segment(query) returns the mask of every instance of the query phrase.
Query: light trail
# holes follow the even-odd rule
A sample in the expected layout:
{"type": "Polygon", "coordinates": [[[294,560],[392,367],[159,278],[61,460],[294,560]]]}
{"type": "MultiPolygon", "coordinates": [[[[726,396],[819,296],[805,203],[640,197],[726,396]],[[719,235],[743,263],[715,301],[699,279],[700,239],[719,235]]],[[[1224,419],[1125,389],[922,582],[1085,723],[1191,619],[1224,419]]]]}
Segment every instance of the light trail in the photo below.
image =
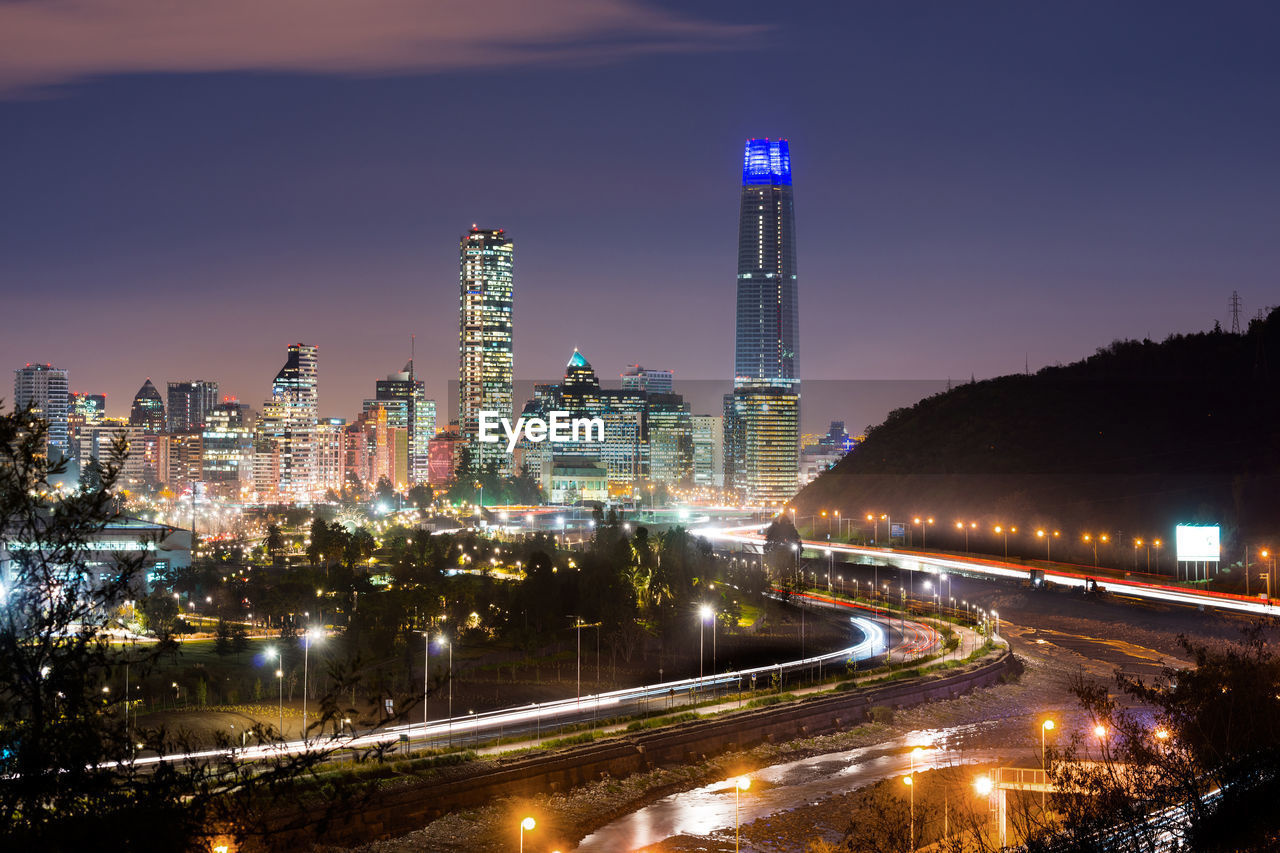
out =
{"type": "MultiPolygon", "coordinates": [[[[861,616],[851,616],[850,621],[862,636],[860,642],[840,650],[788,662],[601,693],[433,721],[425,725],[421,723],[391,726],[369,734],[325,735],[298,741],[251,745],[232,749],[212,749],[135,758],[132,763],[136,766],[146,766],[169,762],[187,762],[228,758],[247,762],[275,759],[306,753],[327,753],[348,749],[373,749],[397,743],[403,734],[413,740],[473,740],[530,725],[551,727],[570,718],[616,710],[626,705],[686,694],[692,696],[729,685],[739,687],[743,680],[762,675],[800,671],[828,663],[875,658],[889,651],[887,632],[879,623],[861,616]]],[[[912,641],[911,648],[919,647],[919,639],[912,641]]]]}
{"type": "MultiPolygon", "coordinates": [[[[1045,581],[1081,589],[1092,580],[1100,590],[1142,599],[1261,615],[1275,615],[1279,612],[1272,603],[1237,594],[1190,590],[1180,587],[1122,579],[1045,567],[1045,581]]],[[[852,546],[822,541],[802,540],[803,550],[824,556],[826,552],[873,558],[906,571],[934,573],[944,571],[952,573],[1022,580],[1029,579],[1030,567],[986,558],[967,558],[922,551],[905,551],[889,548],[852,546]]],[[[713,541],[731,542],[761,548],[765,541],[760,532],[764,525],[731,528],[701,527],[690,532],[713,541]]]]}

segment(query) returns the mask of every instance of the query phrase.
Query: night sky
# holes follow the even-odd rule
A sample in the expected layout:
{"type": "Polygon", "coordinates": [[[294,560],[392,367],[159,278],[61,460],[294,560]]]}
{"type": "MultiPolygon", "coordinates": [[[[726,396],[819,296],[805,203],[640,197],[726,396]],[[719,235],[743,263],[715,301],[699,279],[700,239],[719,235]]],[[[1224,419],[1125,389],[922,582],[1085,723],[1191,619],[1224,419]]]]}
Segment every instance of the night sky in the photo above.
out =
{"type": "Polygon", "coordinates": [[[731,375],[737,208],[743,140],[756,135],[789,138],[795,179],[801,319],[800,373],[804,379],[968,379],[1077,359],[1114,340],[1229,325],[1228,298],[1238,288],[1247,317],[1276,302],[1280,184],[1280,7],[1273,3],[1069,2],[654,2],[650,0],[501,0],[489,3],[338,0],[331,2],[240,0],[190,6],[148,0],[0,2],[0,367],[41,360],[71,369],[72,389],[108,393],[110,414],[122,414],[142,379],[210,378],[258,408],[291,341],[320,345],[321,414],[351,417],[382,375],[401,368],[415,332],[420,370],[442,407],[457,366],[457,239],[472,224],[506,228],[516,243],[516,376],[556,378],[576,345],[606,377],[633,362],[676,370],[678,381],[731,375]]]}

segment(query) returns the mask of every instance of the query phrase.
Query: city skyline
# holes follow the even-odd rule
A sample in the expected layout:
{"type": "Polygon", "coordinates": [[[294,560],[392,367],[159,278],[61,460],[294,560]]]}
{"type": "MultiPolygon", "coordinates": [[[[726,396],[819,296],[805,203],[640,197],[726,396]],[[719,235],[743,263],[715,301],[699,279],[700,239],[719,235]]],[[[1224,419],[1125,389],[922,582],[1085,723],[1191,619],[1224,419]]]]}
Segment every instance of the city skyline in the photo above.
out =
{"type": "MultiPolygon", "coordinates": [[[[732,272],[734,151],[749,136],[786,137],[803,149],[805,283],[805,379],[982,377],[1071,360],[1121,337],[1163,336],[1228,322],[1227,299],[1238,288],[1248,317],[1267,304],[1276,254],[1266,222],[1277,171],[1268,155],[1277,120],[1258,104],[1280,75],[1263,39],[1277,12],[1244,6],[1212,11],[1138,4],[1108,11],[1040,5],[1013,13],[988,5],[881,11],[857,5],[812,11],[711,3],[700,7],[679,50],[642,49],[576,60],[572,69],[523,57],[362,76],[325,62],[279,74],[230,55],[210,69],[149,64],[124,77],[95,65],[38,94],[6,86],[0,116],[7,126],[0,177],[10,201],[0,239],[0,276],[14,316],[57,316],[57,335],[10,323],[0,347],[3,363],[48,362],[71,370],[73,390],[108,393],[111,413],[119,415],[142,380],[216,379],[224,392],[254,404],[269,391],[271,374],[258,368],[290,340],[314,341],[326,353],[320,403],[326,415],[354,413],[372,380],[404,362],[412,333],[428,398],[447,400],[456,347],[452,317],[437,307],[457,286],[452,238],[474,220],[520,235],[522,330],[514,343],[518,377],[553,380],[568,346],[588,350],[607,377],[636,362],[671,368],[681,380],[728,377],[734,327],[725,304],[732,272]],[[505,89],[517,96],[496,116],[474,92],[505,89]],[[148,335],[118,336],[141,316],[157,326],[148,335]],[[1123,36],[1155,22],[1160,36],[1132,42],[1123,36]],[[562,311],[570,303],[581,322],[566,332],[562,311]],[[683,117],[679,131],[654,131],[674,114],[683,117]],[[448,134],[438,133],[442,115],[457,115],[448,134]],[[766,49],[787,61],[760,63],[766,49]]],[[[654,21],[677,14],[672,6],[630,3],[654,21]]]]}

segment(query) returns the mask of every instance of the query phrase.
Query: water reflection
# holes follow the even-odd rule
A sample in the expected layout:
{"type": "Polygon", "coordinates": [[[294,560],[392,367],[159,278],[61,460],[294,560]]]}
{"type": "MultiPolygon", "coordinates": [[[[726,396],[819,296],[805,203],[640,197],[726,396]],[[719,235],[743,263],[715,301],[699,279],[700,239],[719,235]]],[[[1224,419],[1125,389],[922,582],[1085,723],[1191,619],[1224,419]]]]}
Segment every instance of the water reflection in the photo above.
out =
{"type": "MultiPolygon", "coordinates": [[[[911,749],[920,745],[925,751],[916,757],[915,768],[919,770],[992,760],[994,754],[986,750],[964,750],[964,741],[991,723],[983,723],[946,729],[917,731],[876,745],[820,755],[766,767],[750,774],[751,786],[739,799],[739,819],[742,824],[845,793],[911,769],[911,749]]],[[[670,795],[611,823],[583,839],[576,849],[585,853],[613,853],[645,847],[677,835],[707,836],[718,831],[732,832],[734,826],[735,796],[734,776],[690,791],[670,795]]]]}

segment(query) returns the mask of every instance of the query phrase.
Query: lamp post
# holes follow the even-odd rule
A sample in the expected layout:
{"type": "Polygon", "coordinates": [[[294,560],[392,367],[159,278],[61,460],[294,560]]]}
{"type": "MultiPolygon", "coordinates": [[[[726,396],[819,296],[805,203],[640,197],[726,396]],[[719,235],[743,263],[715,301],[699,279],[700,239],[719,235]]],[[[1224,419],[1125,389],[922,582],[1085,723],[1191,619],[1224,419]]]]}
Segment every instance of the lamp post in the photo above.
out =
{"type": "Polygon", "coordinates": [[[739,835],[740,831],[739,810],[739,800],[741,792],[748,790],[750,785],[750,779],[746,776],[741,776],[735,782],[735,853],[739,850],[739,835]]]}
{"type": "Polygon", "coordinates": [[[276,676],[279,683],[279,729],[281,737],[284,738],[283,717],[283,680],[282,659],[279,649],[272,647],[267,650],[268,658],[277,660],[280,664],[276,671],[276,676]]]}
{"type": "Polygon", "coordinates": [[[709,605],[702,605],[699,610],[699,624],[700,628],[699,633],[700,640],[699,653],[699,688],[701,688],[701,682],[704,676],[704,632],[706,621],[714,614],[709,605]]]}
{"type": "Polygon", "coordinates": [[[313,639],[318,639],[321,635],[318,629],[312,628],[304,632],[304,684],[302,736],[304,741],[307,736],[307,722],[308,716],[307,712],[309,660],[309,648],[313,639]]]}
{"type": "Polygon", "coordinates": [[[1160,550],[1163,542],[1159,539],[1154,539],[1152,544],[1156,549],[1156,573],[1159,574],[1160,570],[1160,550]]]}
{"type": "Polygon", "coordinates": [[[1053,538],[1060,537],[1060,532],[1055,530],[1050,533],[1043,529],[1038,529],[1036,532],[1037,537],[1045,540],[1046,548],[1046,562],[1051,562],[1051,545],[1053,538]]]}
{"type": "MultiPolygon", "coordinates": [[[[1042,722],[1041,729],[1042,753],[1042,768],[1046,775],[1046,788],[1048,781],[1047,773],[1046,744],[1046,733],[1053,730],[1055,726],[1053,719],[1047,719],[1042,722]]],[[[1045,799],[1046,793],[1042,789],[1042,811],[1045,805],[1045,799]]]]}
{"type": "Polygon", "coordinates": [[[522,853],[523,849],[523,836],[526,831],[532,831],[536,825],[534,818],[530,817],[526,817],[520,822],[519,829],[519,849],[522,853]]]}
{"type": "Polygon", "coordinates": [[[444,635],[441,635],[440,644],[448,648],[448,667],[447,672],[448,694],[448,716],[447,731],[449,746],[452,746],[451,732],[452,724],[452,645],[444,635]]]}
{"type": "Polygon", "coordinates": [[[1142,546],[1143,542],[1140,538],[1135,538],[1133,541],[1134,548],[1133,557],[1133,568],[1136,573],[1136,558],[1138,551],[1138,549],[1142,546]]]}
{"type": "Polygon", "coordinates": [[[424,749],[428,747],[429,715],[429,702],[430,648],[431,640],[429,619],[428,627],[424,634],[424,676],[423,699],[424,749]]]}
{"type": "Polygon", "coordinates": [[[908,786],[910,794],[910,803],[909,848],[912,852],[916,849],[914,833],[914,784],[915,764],[917,756],[923,751],[921,747],[916,747],[911,750],[910,756],[911,760],[911,768],[910,775],[904,778],[904,783],[908,786]]]}
{"type": "Polygon", "coordinates": [[[1007,541],[1009,532],[1016,532],[1016,527],[1005,528],[1001,525],[996,525],[994,531],[998,534],[1002,534],[1004,543],[1004,558],[1007,562],[1008,558],[1007,541]]]}

